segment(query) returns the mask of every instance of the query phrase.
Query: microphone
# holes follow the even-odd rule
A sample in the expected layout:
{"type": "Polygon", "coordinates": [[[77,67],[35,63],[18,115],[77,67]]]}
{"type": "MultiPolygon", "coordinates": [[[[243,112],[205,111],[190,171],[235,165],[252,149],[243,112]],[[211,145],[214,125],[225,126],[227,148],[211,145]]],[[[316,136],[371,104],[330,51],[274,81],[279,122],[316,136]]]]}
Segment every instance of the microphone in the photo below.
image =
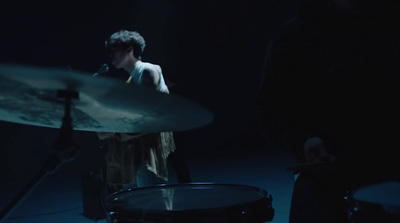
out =
{"type": "Polygon", "coordinates": [[[95,72],[92,76],[94,77],[100,74],[105,73],[109,71],[109,65],[105,63],[105,64],[102,65],[97,72],[95,72]]]}

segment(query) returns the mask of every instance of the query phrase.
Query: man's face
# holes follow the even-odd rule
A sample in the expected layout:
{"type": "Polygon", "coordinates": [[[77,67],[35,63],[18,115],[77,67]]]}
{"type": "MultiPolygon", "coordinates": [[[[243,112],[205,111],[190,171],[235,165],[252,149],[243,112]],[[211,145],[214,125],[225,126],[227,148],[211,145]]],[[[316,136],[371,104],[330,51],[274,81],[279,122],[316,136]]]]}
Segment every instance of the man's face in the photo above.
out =
{"type": "Polygon", "coordinates": [[[128,59],[129,50],[128,49],[118,48],[113,48],[110,50],[110,54],[109,54],[111,62],[117,69],[122,68],[128,59]]]}

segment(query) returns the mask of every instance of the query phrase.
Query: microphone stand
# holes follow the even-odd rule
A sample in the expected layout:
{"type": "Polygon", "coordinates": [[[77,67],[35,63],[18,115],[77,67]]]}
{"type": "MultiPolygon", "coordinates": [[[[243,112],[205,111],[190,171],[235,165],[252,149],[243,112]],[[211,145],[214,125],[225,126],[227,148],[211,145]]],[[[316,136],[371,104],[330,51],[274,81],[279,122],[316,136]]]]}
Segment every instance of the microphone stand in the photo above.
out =
{"type": "Polygon", "coordinates": [[[59,137],[53,144],[52,148],[53,152],[44,162],[41,168],[36,175],[34,175],[24,187],[6,207],[0,214],[0,222],[3,222],[11,213],[27,196],[31,192],[42,182],[47,175],[55,173],[58,168],[64,163],[70,161],[74,159],[78,152],[78,148],[72,139],[72,134],[73,128],[72,123],[72,119],[70,115],[71,111],[71,100],[79,98],[79,93],[74,91],[64,90],[58,90],[57,97],[64,98],[65,102],[65,107],[64,116],[62,121],[62,125],[60,130],[59,137]]]}

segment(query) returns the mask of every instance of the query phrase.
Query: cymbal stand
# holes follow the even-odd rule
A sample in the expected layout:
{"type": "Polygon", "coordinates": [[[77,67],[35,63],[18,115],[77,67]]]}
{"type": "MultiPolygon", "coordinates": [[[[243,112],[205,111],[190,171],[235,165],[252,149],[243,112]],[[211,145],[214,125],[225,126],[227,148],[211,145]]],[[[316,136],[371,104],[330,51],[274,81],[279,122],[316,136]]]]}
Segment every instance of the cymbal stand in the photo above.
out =
{"type": "Polygon", "coordinates": [[[40,170],[29,181],[23,188],[6,207],[5,209],[1,211],[0,222],[3,222],[7,217],[27,196],[31,192],[40,184],[47,175],[55,173],[58,168],[64,163],[73,160],[76,156],[78,152],[78,148],[72,138],[72,134],[73,130],[71,114],[71,103],[72,99],[79,99],[79,93],[74,91],[64,90],[58,90],[57,97],[64,98],[65,102],[65,109],[61,127],[58,139],[53,143],[52,148],[52,153],[44,162],[40,170]]]}

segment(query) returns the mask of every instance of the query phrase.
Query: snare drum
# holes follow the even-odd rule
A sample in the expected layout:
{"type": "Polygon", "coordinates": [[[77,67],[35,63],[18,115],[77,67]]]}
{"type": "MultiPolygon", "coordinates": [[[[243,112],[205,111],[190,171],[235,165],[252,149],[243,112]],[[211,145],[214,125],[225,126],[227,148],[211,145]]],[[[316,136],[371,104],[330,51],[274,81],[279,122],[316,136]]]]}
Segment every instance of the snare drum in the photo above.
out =
{"type": "Polygon", "coordinates": [[[182,222],[189,223],[245,223],[259,223],[272,221],[274,214],[274,210],[272,207],[272,197],[264,190],[253,186],[232,184],[198,183],[161,185],[140,188],[118,192],[111,195],[106,199],[106,208],[113,223],[143,222],[150,223],[182,222]]]}
{"type": "Polygon", "coordinates": [[[348,213],[349,219],[351,223],[400,223],[400,182],[385,182],[382,183],[365,186],[354,191],[352,195],[350,195],[349,200],[350,205],[348,213]]]}

